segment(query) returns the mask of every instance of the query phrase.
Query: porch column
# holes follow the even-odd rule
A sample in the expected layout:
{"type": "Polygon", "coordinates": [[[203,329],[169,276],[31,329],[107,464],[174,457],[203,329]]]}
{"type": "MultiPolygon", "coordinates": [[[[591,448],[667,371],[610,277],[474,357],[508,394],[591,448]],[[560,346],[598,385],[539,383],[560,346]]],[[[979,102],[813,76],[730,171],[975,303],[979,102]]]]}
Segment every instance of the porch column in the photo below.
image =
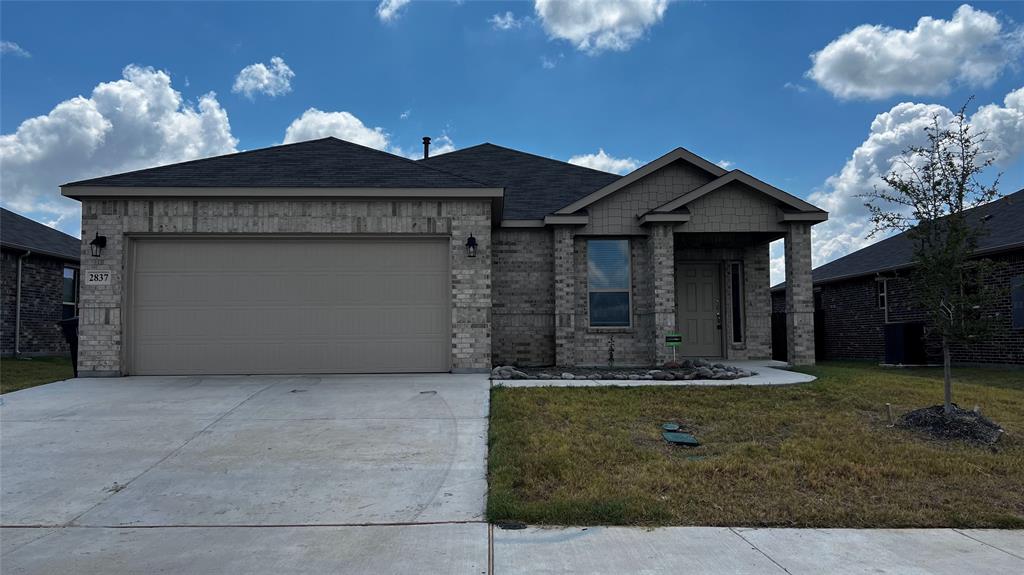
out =
{"type": "Polygon", "coordinates": [[[786,313],[788,362],[793,365],[814,365],[815,359],[813,287],[811,272],[811,225],[807,223],[791,223],[785,237],[786,313]]]}
{"type": "Polygon", "coordinates": [[[574,347],[575,313],[575,302],[576,294],[574,260],[574,227],[564,226],[554,226],[554,280],[555,360],[557,366],[570,367],[575,365],[574,347]]]}
{"type": "Polygon", "coordinates": [[[677,331],[674,247],[674,223],[653,223],[649,227],[649,243],[650,247],[654,297],[653,305],[654,311],[654,333],[655,363],[659,366],[672,359],[672,352],[665,344],[665,335],[677,331]]]}

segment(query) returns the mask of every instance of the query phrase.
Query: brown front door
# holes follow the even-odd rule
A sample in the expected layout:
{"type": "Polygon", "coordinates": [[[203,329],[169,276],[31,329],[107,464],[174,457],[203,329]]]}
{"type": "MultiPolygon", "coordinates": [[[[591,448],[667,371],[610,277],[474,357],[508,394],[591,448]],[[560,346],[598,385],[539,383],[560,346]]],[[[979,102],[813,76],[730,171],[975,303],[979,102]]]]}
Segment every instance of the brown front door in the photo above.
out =
{"type": "Polygon", "coordinates": [[[676,285],[677,291],[677,323],[682,339],[680,355],[694,357],[721,357],[722,351],[720,265],[711,263],[691,263],[683,262],[678,264],[676,285]]]}

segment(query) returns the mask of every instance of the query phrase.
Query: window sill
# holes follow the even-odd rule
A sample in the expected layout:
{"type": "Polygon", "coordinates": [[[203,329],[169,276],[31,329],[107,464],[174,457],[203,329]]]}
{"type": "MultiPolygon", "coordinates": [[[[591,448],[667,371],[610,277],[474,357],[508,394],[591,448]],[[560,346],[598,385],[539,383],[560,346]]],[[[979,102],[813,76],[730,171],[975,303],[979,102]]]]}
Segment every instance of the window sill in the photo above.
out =
{"type": "Polygon", "coordinates": [[[600,327],[588,326],[587,331],[589,333],[614,334],[630,334],[635,333],[635,329],[631,327],[600,327]]]}

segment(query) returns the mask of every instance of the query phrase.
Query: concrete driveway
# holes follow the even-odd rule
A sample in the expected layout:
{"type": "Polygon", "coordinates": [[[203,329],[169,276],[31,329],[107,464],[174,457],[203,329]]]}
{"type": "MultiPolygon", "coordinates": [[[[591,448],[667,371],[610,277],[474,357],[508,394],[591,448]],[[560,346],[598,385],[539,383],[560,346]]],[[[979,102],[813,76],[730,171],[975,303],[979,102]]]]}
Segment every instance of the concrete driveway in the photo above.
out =
{"type": "Polygon", "coordinates": [[[345,573],[486,572],[488,537],[483,517],[486,492],[486,423],[489,383],[483,375],[416,375],[412,376],[194,377],[146,377],[70,380],[5,395],[0,410],[0,524],[0,565],[4,573],[215,572],[279,573],[332,571],[345,573]]]}

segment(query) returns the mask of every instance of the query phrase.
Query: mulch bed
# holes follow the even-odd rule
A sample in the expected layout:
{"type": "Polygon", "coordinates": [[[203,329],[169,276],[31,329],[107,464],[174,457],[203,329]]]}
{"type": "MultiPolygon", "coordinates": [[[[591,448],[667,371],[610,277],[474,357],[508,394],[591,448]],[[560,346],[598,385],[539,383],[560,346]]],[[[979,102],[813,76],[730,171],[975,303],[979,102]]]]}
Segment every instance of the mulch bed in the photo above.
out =
{"type": "Polygon", "coordinates": [[[964,440],[987,445],[991,445],[997,442],[1002,434],[1002,429],[999,425],[978,413],[963,409],[953,404],[953,411],[949,414],[944,413],[943,404],[919,409],[904,414],[897,420],[897,426],[901,428],[922,431],[935,438],[946,440],[964,440]]]}

